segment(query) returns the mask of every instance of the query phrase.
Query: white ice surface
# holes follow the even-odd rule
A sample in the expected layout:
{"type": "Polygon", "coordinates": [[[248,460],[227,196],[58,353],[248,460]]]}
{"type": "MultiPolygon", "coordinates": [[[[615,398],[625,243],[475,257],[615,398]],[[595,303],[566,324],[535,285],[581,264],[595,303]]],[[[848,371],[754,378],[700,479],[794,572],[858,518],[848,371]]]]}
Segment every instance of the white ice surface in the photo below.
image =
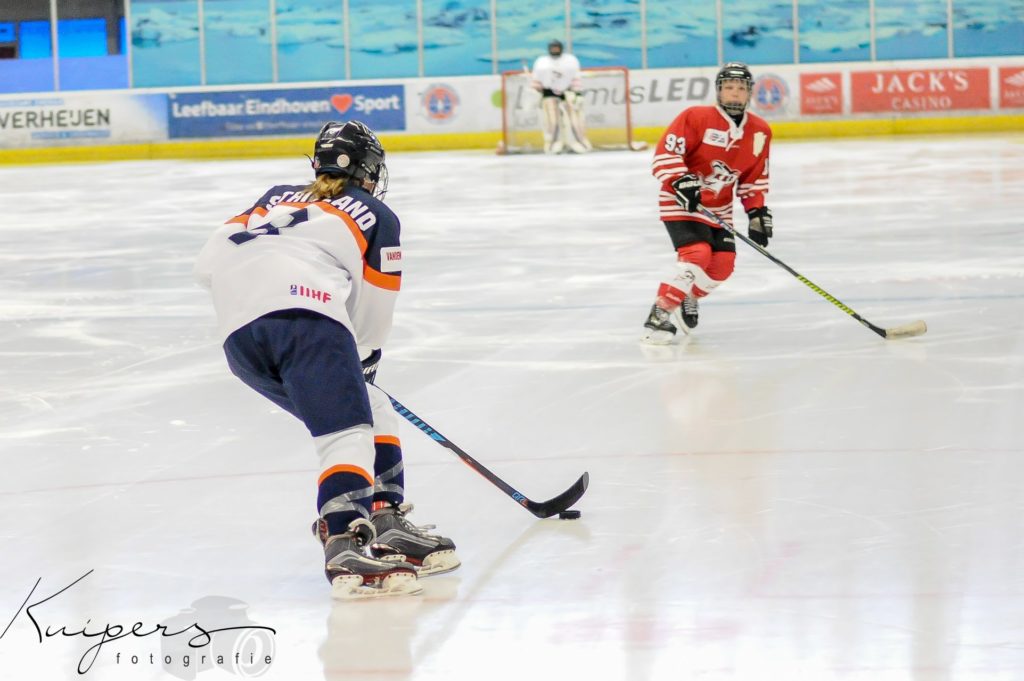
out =
{"type": "MultiPolygon", "coordinates": [[[[1024,669],[1024,138],[1006,136],[777,143],[773,150],[774,253],[876,325],[926,320],[928,335],[896,342],[877,337],[742,243],[735,275],[703,303],[699,330],[685,344],[653,351],[636,342],[658,283],[674,256],[657,217],[648,153],[605,153],[582,157],[499,157],[483,153],[394,154],[389,202],[404,221],[404,288],[378,383],[524,493],[546,500],[588,470],[592,480],[579,521],[537,520],[411,426],[402,432],[413,517],[456,539],[464,566],[454,574],[427,579],[422,598],[332,604],[309,523],[313,514],[317,461],[303,427],[231,377],[214,339],[213,307],[189,277],[193,259],[212,227],[250,204],[268,185],[305,178],[304,159],[221,162],[140,162],[0,168],[0,321],[0,466],[0,679],[70,679],[93,638],[61,634],[143,622],[141,633],[175,615],[222,627],[226,606],[203,597],[236,598],[235,618],[276,629],[273,661],[264,678],[352,680],[1021,679],[1024,669]],[[39,602],[91,570],[85,580],[32,610],[45,640],[19,605],[39,602]]],[[[108,642],[85,679],[192,678],[179,662],[187,638],[153,635],[108,642]],[[162,669],[158,657],[174,646],[176,667],[162,669]]],[[[223,665],[199,678],[229,678],[223,665]]]]}

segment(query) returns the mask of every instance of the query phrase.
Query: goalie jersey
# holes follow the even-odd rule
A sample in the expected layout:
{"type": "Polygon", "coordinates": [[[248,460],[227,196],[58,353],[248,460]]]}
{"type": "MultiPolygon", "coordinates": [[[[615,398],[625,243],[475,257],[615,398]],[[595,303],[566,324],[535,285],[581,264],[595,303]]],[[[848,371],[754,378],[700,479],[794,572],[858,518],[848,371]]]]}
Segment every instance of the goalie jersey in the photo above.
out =
{"type": "Polygon", "coordinates": [[[582,91],[582,87],[580,63],[574,55],[566,53],[556,57],[542,55],[536,59],[531,73],[532,81],[535,87],[550,90],[557,94],[561,94],[568,90],[582,91]]]}
{"type": "Polygon", "coordinates": [[[695,106],[684,110],[668,127],[656,147],[651,172],[662,183],[658,197],[661,221],[694,220],[718,228],[717,224],[699,212],[690,213],[677,202],[671,183],[688,172],[698,175],[702,181],[701,204],[731,226],[734,195],[740,199],[745,211],[764,206],[769,184],[768,164],[771,130],[766,121],[748,110],[739,125],[718,106],[695,106]]]}
{"type": "Polygon", "coordinates": [[[214,233],[200,253],[193,272],[200,284],[211,291],[222,338],[257,318],[274,311],[299,308],[311,310],[339,321],[352,333],[359,347],[380,348],[390,331],[401,275],[400,223],[395,215],[386,205],[361,188],[350,186],[333,199],[313,201],[303,185],[281,185],[271,188],[249,210],[229,220],[214,233]]]}

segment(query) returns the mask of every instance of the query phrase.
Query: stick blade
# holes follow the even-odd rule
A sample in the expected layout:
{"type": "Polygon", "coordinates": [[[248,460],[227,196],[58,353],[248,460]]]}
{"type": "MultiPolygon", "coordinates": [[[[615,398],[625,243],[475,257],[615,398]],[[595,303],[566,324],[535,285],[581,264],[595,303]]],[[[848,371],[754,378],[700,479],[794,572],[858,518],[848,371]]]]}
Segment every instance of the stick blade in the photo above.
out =
{"type": "Polygon", "coordinates": [[[920,320],[895,327],[885,329],[885,339],[894,339],[912,337],[922,335],[927,332],[927,327],[924,321],[920,320]]]}
{"type": "Polygon", "coordinates": [[[547,518],[555,515],[570,508],[583,496],[589,485],[589,473],[585,472],[570,488],[557,496],[545,502],[529,502],[525,504],[526,508],[539,518],[547,518]]]}

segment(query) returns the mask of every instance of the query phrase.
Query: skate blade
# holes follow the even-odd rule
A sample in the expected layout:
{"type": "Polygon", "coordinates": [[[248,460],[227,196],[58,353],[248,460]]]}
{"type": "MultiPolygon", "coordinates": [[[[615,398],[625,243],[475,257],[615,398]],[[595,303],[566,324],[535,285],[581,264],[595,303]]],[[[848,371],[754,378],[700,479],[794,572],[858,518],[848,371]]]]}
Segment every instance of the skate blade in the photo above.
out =
{"type": "Polygon", "coordinates": [[[454,550],[446,550],[433,553],[427,556],[417,571],[419,576],[427,576],[441,574],[453,571],[459,567],[461,563],[454,550]]]}
{"type": "Polygon", "coordinates": [[[331,584],[332,588],[332,598],[339,600],[354,600],[358,599],[410,595],[415,595],[422,592],[422,586],[418,584],[416,575],[407,573],[395,573],[384,578],[379,586],[365,584],[362,577],[355,575],[348,575],[335,577],[331,584]]]}
{"type": "Polygon", "coordinates": [[[395,554],[378,557],[379,560],[391,562],[408,562],[416,568],[417,575],[421,577],[445,573],[452,571],[460,567],[461,563],[454,550],[437,551],[427,556],[419,566],[405,554],[395,554]]]}
{"type": "Polygon", "coordinates": [[[640,338],[641,342],[650,345],[655,345],[662,346],[671,344],[675,338],[675,334],[662,330],[646,329],[644,333],[640,338]]]}
{"type": "Polygon", "coordinates": [[[676,328],[681,331],[686,335],[690,334],[691,329],[696,327],[690,327],[684,322],[680,311],[680,307],[676,307],[670,314],[670,318],[673,324],[675,324],[676,328]]]}

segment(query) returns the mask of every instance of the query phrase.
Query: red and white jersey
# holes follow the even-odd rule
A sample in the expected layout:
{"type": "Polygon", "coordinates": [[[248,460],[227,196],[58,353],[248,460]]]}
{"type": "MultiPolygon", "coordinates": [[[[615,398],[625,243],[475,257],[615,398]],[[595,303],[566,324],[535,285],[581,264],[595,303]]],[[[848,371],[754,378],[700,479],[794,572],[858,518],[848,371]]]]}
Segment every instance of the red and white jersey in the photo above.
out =
{"type": "Polygon", "coordinates": [[[697,174],[702,180],[701,204],[731,226],[734,194],[739,197],[745,210],[764,206],[769,185],[768,168],[771,129],[764,119],[749,111],[745,113],[738,126],[719,106],[693,106],[685,110],[669,125],[656,147],[651,172],[662,184],[659,194],[660,217],[664,221],[695,220],[717,227],[716,223],[700,213],[690,213],[677,202],[671,182],[688,173],[697,174]]]}

